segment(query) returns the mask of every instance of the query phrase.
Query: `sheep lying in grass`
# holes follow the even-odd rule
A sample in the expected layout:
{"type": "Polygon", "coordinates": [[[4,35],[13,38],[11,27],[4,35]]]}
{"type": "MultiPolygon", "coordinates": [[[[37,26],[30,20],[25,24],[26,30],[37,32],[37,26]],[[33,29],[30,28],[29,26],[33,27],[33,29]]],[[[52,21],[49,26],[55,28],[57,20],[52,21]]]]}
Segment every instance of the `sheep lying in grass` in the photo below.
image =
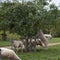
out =
{"type": "Polygon", "coordinates": [[[21,60],[16,54],[13,50],[5,48],[0,48],[0,57],[3,57],[4,59],[4,57],[9,59],[10,60],[21,60]]]}

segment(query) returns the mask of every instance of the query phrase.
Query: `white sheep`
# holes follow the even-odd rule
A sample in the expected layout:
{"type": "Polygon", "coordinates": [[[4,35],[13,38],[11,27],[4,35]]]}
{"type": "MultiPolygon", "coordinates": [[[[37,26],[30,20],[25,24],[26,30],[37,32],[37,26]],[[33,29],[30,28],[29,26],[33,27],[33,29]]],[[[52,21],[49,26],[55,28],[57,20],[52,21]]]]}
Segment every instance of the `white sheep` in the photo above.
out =
{"type": "Polygon", "coordinates": [[[44,34],[44,36],[48,39],[52,39],[52,35],[50,34],[44,34]]]}
{"type": "Polygon", "coordinates": [[[4,57],[9,59],[10,60],[21,60],[16,54],[13,50],[5,48],[0,48],[0,57],[4,57]]]}
{"type": "Polygon", "coordinates": [[[13,47],[14,47],[16,53],[18,50],[18,48],[20,48],[22,52],[23,52],[23,51],[25,47],[23,42],[19,40],[18,41],[16,40],[13,40],[13,39],[9,41],[11,42],[13,47]]]}

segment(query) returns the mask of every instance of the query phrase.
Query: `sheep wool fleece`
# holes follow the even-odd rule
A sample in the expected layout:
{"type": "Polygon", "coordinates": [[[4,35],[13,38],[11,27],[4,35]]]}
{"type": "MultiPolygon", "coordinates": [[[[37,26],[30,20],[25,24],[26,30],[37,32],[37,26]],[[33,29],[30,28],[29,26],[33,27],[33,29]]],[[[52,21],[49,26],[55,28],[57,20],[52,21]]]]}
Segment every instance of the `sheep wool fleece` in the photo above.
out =
{"type": "Polygon", "coordinates": [[[1,56],[11,58],[21,60],[16,54],[13,50],[5,48],[0,48],[1,56]]]}

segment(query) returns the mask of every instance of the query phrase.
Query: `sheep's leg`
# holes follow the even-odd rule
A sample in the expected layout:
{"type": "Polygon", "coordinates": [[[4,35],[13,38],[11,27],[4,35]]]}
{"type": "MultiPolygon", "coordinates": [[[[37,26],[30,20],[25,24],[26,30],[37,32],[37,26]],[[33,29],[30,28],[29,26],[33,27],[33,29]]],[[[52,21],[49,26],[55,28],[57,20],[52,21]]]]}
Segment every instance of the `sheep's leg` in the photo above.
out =
{"type": "Polygon", "coordinates": [[[14,51],[17,52],[17,48],[15,47],[14,46],[14,51]]]}
{"type": "Polygon", "coordinates": [[[36,37],[34,42],[32,42],[32,47],[34,50],[35,53],[36,51],[36,37]]]}
{"type": "Polygon", "coordinates": [[[33,50],[32,49],[31,43],[29,43],[29,51],[33,50]]]}
{"type": "Polygon", "coordinates": [[[34,52],[36,52],[36,45],[34,45],[34,52]]]}
{"type": "Polygon", "coordinates": [[[12,60],[12,58],[9,58],[9,60],[12,60]]]}
{"type": "Polygon", "coordinates": [[[23,52],[23,47],[21,47],[21,51],[23,54],[24,50],[23,52]]]}
{"type": "Polygon", "coordinates": [[[21,49],[22,54],[23,53],[23,49],[21,49]]]}

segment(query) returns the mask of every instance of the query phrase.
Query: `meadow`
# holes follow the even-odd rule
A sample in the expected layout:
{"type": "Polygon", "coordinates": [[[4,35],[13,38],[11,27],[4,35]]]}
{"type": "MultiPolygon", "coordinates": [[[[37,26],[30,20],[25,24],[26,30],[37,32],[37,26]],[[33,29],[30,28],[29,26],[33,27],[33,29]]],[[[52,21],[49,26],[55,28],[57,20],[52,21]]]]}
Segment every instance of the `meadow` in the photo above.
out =
{"type": "Polygon", "coordinates": [[[18,54],[21,58],[23,60],[60,60],[60,45],[56,45],[58,46],[49,47],[48,50],[42,49],[43,48],[39,49],[39,51],[38,52],[34,52],[26,53],[18,53],[18,54]]]}
{"type": "MultiPolygon", "coordinates": [[[[8,40],[6,41],[0,41],[0,46],[10,46],[11,44],[8,40]]],[[[60,38],[53,38],[47,41],[50,43],[55,43],[60,42],[60,38]]]]}
{"type": "MultiPolygon", "coordinates": [[[[55,45],[55,46],[49,46],[47,50],[43,48],[39,48],[37,49],[37,52],[28,52],[28,53],[21,53],[21,52],[17,52],[17,54],[22,60],[60,60],[60,45],[55,45]]],[[[60,42],[60,38],[53,38],[53,39],[49,40],[49,43],[60,42]]],[[[7,46],[9,44],[10,45],[10,43],[8,41],[4,43],[4,42],[1,41],[0,43],[1,43],[0,46],[3,46],[6,43],[7,46]],[[3,44],[3,45],[2,45],[3,44]]],[[[7,59],[3,59],[3,60],[7,60],[7,59]]]]}
{"type": "MultiPolygon", "coordinates": [[[[25,53],[18,52],[17,55],[23,60],[60,60],[60,45],[56,45],[58,46],[54,46],[50,47],[46,50],[42,48],[39,48],[37,52],[33,52],[25,53]]],[[[4,58],[3,60],[8,60],[4,58]]]]}
{"type": "Polygon", "coordinates": [[[53,38],[49,40],[49,43],[55,43],[60,42],[60,38],[53,38]]]}

